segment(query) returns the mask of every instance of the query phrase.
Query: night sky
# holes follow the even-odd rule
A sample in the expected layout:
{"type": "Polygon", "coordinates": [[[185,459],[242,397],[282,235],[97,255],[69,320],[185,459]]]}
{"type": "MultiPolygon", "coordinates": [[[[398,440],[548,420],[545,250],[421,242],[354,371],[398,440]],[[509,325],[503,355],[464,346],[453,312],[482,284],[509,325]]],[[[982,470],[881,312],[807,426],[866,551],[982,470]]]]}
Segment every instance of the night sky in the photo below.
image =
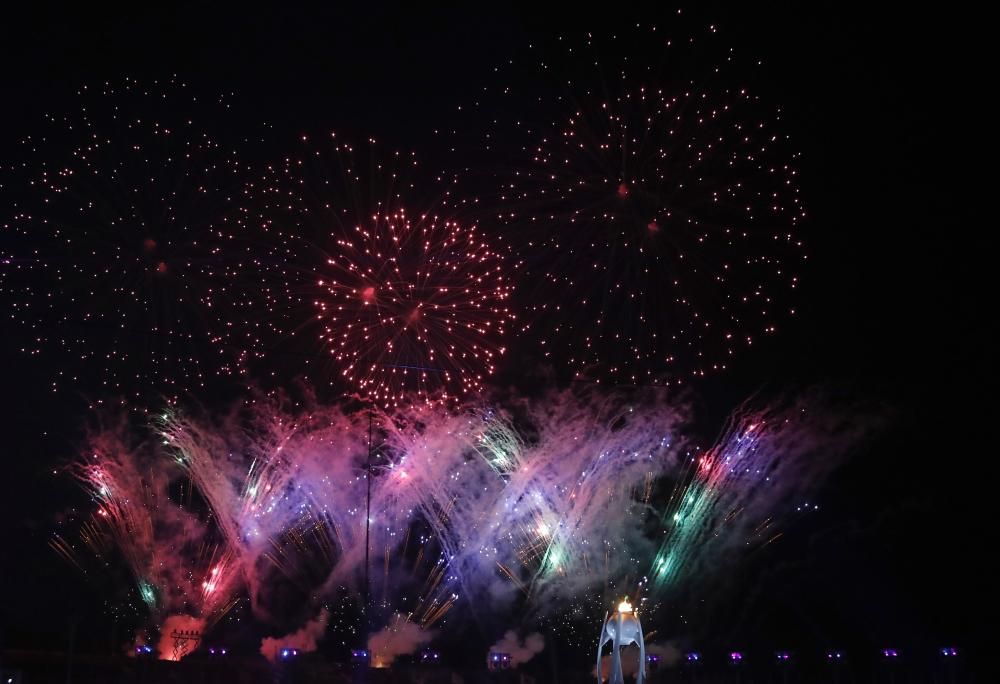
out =
{"type": "MultiPolygon", "coordinates": [[[[885,423],[831,477],[822,490],[823,511],[791,526],[781,546],[737,569],[710,640],[722,645],[734,639],[768,648],[779,642],[821,649],[833,641],[878,649],[890,643],[932,648],[954,643],[973,650],[984,643],[988,548],[986,471],[993,368],[986,243],[991,221],[973,209],[975,160],[986,152],[975,129],[976,93],[982,93],[976,39],[963,37],[977,19],[910,7],[898,12],[859,5],[776,3],[762,8],[697,10],[695,20],[718,24],[742,56],[763,59],[766,95],[782,104],[785,126],[802,150],[800,185],[810,213],[800,232],[811,256],[801,275],[797,316],[783,324],[778,334],[741,353],[727,371],[694,382],[695,404],[708,425],[716,425],[750,393],[821,386],[830,396],[870,407],[885,423]]],[[[3,99],[0,156],[10,160],[47,112],[64,110],[79,84],[129,76],[142,80],[176,74],[198,93],[232,92],[236,119],[249,136],[267,121],[274,141],[334,128],[357,141],[373,134],[390,149],[412,149],[433,162],[437,140],[429,132],[471,99],[497,61],[560,33],[644,22],[669,24],[669,11],[603,5],[592,10],[542,11],[532,6],[475,8],[458,2],[421,10],[401,2],[352,10],[191,6],[119,9],[20,7],[7,13],[0,29],[3,99]]],[[[4,371],[0,552],[0,645],[32,645],[62,639],[69,616],[80,615],[102,645],[108,629],[99,597],[45,545],[56,515],[87,500],[71,480],[51,473],[74,456],[87,420],[87,391],[69,386],[49,391],[58,353],[25,357],[12,322],[4,317],[0,364],[4,371]]]]}

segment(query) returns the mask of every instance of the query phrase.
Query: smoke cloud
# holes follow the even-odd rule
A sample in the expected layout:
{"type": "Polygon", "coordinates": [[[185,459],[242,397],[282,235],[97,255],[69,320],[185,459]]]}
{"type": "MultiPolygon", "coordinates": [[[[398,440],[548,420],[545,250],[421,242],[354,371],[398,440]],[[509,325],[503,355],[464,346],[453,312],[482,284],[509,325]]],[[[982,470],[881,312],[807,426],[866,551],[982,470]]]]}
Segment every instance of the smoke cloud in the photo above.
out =
{"type": "Polygon", "coordinates": [[[324,638],[329,616],[328,609],[322,609],[315,619],[309,621],[298,630],[282,637],[266,637],[261,641],[260,653],[272,663],[276,661],[281,650],[286,649],[295,649],[303,653],[315,651],[319,642],[324,638]]]}
{"type": "Polygon", "coordinates": [[[196,650],[206,624],[204,619],[185,615],[170,615],[165,620],[160,629],[160,636],[157,648],[159,660],[179,660],[196,650]]]}
{"type": "Polygon", "coordinates": [[[369,637],[368,646],[371,657],[371,662],[374,667],[389,667],[397,657],[414,653],[418,648],[429,643],[437,635],[432,631],[427,631],[409,620],[401,614],[397,613],[385,628],[369,637]]]}
{"type": "Polygon", "coordinates": [[[509,654],[511,658],[511,666],[515,667],[527,662],[544,649],[545,645],[544,637],[538,631],[527,635],[522,641],[514,630],[507,630],[502,639],[492,646],[490,651],[509,654]]]}

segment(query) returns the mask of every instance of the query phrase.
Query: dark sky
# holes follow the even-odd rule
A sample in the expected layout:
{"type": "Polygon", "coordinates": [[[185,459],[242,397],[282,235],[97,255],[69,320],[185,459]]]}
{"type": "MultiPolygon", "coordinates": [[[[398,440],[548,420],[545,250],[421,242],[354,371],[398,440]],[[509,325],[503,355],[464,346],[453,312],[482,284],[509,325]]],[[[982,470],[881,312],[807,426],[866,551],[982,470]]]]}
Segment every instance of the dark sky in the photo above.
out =
{"type": "MultiPolygon", "coordinates": [[[[813,259],[805,278],[802,316],[769,344],[741,358],[732,372],[703,384],[699,394],[710,415],[723,415],[743,396],[760,387],[799,387],[813,384],[886,407],[893,417],[890,427],[833,478],[824,502],[830,512],[767,568],[753,567],[740,610],[744,623],[725,628],[783,636],[803,630],[818,644],[846,631],[873,645],[887,639],[974,644],[979,639],[990,542],[986,529],[988,389],[994,387],[986,298],[989,218],[974,211],[974,160],[986,152],[976,130],[976,93],[984,91],[973,18],[908,7],[904,12],[838,3],[769,3],[765,8],[698,10],[725,29],[742,52],[764,58],[769,82],[804,150],[803,185],[812,217],[805,236],[813,259]]],[[[585,12],[448,2],[431,9],[392,3],[351,10],[294,8],[287,2],[266,9],[135,5],[130,8],[9,8],[0,28],[0,83],[3,95],[0,153],[10,154],[46,111],[61,109],[81,81],[178,74],[197,89],[234,91],[247,119],[271,121],[278,130],[345,130],[420,150],[433,123],[468,95],[497,58],[561,30],[656,18],[661,9],[627,11],[610,2],[585,12]]],[[[4,374],[0,492],[0,625],[9,635],[45,632],[68,606],[85,611],[95,600],[75,595],[84,586],[46,550],[44,532],[52,516],[74,500],[71,484],[53,481],[51,468],[71,456],[83,419],[78,399],[46,392],[47,372],[18,356],[5,333],[0,358],[4,374]]]]}

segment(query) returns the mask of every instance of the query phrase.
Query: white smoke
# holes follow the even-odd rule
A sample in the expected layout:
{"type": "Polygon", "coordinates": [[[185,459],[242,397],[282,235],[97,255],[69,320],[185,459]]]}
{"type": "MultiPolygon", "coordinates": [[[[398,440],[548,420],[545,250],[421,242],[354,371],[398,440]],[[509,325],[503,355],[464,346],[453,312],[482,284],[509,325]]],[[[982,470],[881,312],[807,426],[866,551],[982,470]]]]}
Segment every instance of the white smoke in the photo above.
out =
{"type": "Polygon", "coordinates": [[[368,647],[371,657],[371,662],[374,667],[388,667],[400,656],[414,653],[417,649],[433,640],[436,635],[433,631],[425,630],[398,612],[384,629],[370,636],[368,642],[368,647]]]}
{"type": "Polygon", "coordinates": [[[511,667],[516,667],[530,660],[545,648],[545,639],[538,631],[527,635],[522,641],[514,630],[508,630],[500,640],[490,648],[490,652],[509,654],[511,659],[511,667]]]}
{"type": "Polygon", "coordinates": [[[324,637],[329,615],[327,609],[322,609],[315,619],[309,621],[298,630],[283,637],[267,637],[262,640],[260,650],[261,654],[271,662],[275,662],[280,651],[284,649],[295,649],[301,652],[311,652],[316,650],[318,643],[324,637]]]}

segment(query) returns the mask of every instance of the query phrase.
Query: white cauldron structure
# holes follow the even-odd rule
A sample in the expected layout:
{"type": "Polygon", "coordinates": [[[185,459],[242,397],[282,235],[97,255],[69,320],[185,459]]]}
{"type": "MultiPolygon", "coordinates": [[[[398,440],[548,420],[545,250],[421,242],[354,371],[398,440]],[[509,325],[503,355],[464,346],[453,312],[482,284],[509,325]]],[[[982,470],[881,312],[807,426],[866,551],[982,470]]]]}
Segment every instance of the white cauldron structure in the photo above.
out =
{"type": "Polygon", "coordinates": [[[600,634],[597,657],[597,672],[598,682],[602,682],[601,669],[601,661],[604,644],[612,641],[611,662],[611,667],[608,680],[609,684],[624,684],[624,677],[621,662],[621,648],[634,643],[639,646],[639,665],[635,684],[644,684],[646,672],[646,658],[643,634],[639,619],[628,600],[623,600],[618,606],[617,611],[605,617],[600,634]]]}

